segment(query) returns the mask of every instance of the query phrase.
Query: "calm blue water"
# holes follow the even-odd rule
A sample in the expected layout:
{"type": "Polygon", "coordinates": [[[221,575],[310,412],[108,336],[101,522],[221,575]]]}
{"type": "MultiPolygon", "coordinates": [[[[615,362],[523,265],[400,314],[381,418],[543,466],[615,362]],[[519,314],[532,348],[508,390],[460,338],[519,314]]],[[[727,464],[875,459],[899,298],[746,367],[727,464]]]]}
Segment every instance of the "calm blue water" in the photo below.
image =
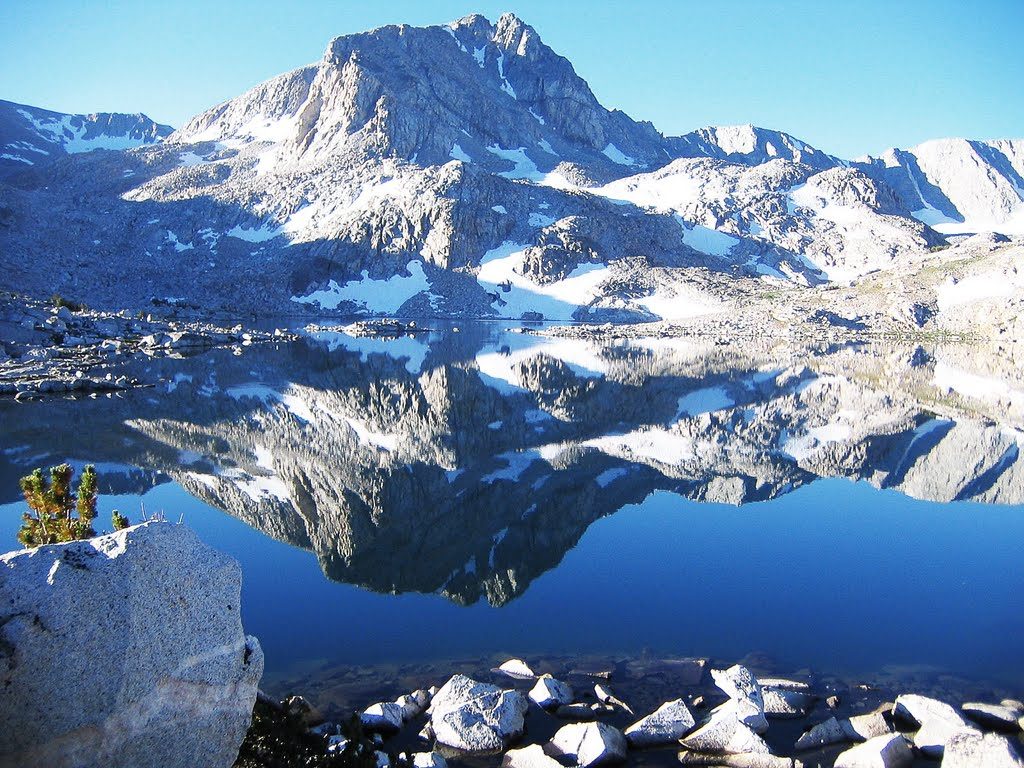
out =
{"type": "Polygon", "coordinates": [[[136,520],[140,504],[194,527],[203,540],[237,558],[244,569],[243,620],[264,646],[269,680],[316,661],[363,664],[486,655],[591,652],[693,654],[726,660],[767,653],[783,669],[812,668],[869,677],[888,665],[930,665],[963,677],[1023,687],[1024,508],[1013,425],[900,410],[880,427],[877,391],[815,375],[791,361],[715,360],[686,350],[603,350],[574,342],[555,347],[488,331],[473,339],[399,340],[392,355],[386,342],[330,337],[331,348],[313,345],[144,363],[144,371],[167,382],[121,399],[1,405],[3,449],[0,540],[13,545],[20,509],[11,484],[37,463],[94,460],[109,486],[101,499],[101,523],[117,507],[136,520]],[[88,457],[48,429],[72,418],[92,435],[88,457]],[[865,410],[850,416],[859,398],[865,410]]]}

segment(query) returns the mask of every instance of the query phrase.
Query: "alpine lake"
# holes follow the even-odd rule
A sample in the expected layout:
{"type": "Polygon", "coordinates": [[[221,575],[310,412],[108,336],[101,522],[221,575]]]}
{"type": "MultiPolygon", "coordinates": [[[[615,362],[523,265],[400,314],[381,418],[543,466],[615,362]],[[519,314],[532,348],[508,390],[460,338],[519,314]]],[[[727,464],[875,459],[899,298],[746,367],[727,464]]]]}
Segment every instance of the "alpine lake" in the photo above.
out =
{"type": "Polygon", "coordinates": [[[444,679],[456,671],[483,674],[510,656],[563,675],[615,671],[629,695],[653,707],[704,667],[741,662],[772,674],[812,675],[841,684],[989,698],[1024,694],[1024,394],[1014,369],[962,345],[835,343],[807,347],[777,340],[726,343],[704,338],[558,338],[526,334],[507,323],[421,323],[416,332],[389,339],[312,331],[296,342],[138,358],[133,375],[155,385],[101,397],[53,397],[31,402],[0,401],[0,538],[13,546],[22,508],[16,480],[38,466],[95,463],[100,477],[100,526],[116,507],[135,523],[147,515],[182,521],[241,564],[243,624],[266,652],[263,689],[276,697],[299,692],[334,715],[444,679]]]}

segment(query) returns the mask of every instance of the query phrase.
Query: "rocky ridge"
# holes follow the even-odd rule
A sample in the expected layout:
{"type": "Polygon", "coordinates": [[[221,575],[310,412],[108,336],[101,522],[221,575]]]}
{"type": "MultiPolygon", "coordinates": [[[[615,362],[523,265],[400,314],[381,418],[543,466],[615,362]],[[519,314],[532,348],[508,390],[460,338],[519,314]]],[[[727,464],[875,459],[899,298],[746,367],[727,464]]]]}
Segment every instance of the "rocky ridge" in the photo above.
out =
{"type": "MultiPolygon", "coordinates": [[[[674,320],[717,314],[738,288],[766,300],[780,290],[833,307],[817,287],[890,275],[894,284],[912,284],[933,254],[958,232],[1016,232],[1024,207],[1021,141],[941,141],[852,161],[835,158],[785,133],[749,126],[711,127],[673,138],[600,104],[569,62],[549,48],[531,26],[507,13],[494,24],[478,15],[435,27],[391,26],[332,40],[320,62],[279,76],[190,120],[159,144],[125,151],[78,153],[45,170],[8,175],[0,218],[0,240],[11,263],[3,278],[9,286],[39,295],[45,286],[38,255],[46,253],[45,285],[77,299],[108,307],[138,306],[178,290],[179,275],[188,275],[188,300],[209,308],[236,312],[538,318],[598,322],[674,320]],[[134,261],[130,276],[121,269],[128,252],[134,261]]],[[[913,313],[903,330],[918,334],[929,316],[913,313]]],[[[991,324],[968,330],[987,336],[991,324]]]]}

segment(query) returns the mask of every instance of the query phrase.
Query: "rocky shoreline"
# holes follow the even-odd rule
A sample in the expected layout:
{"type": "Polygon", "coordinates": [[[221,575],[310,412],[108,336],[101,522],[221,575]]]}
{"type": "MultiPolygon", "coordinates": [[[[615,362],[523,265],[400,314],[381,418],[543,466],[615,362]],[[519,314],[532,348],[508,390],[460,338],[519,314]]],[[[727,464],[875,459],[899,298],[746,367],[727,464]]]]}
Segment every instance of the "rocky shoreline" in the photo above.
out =
{"type": "Polygon", "coordinates": [[[990,689],[972,688],[983,700],[959,699],[951,678],[893,686],[853,683],[804,671],[784,676],[750,670],[758,659],[728,666],[711,664],[706,658],[608,660],[557,658],[538,663],[509,658],[491,669],[476,664],[427,684],[444,666],[427,670],[401,669],[382,680],[367,668],[356,674],[347,691],[364,733],[372,740],[359,746],[347,723],[349,712],[335,703],[321,703],[338,694],[328,675],[313,683],[309,699],[294,696],[273,706],[300,714],[312,734],[322,738],[325,755],[353,749],[372,750],[378,766],[436,768],[449,764],[511,768],[588,767],[613,764],[733,766],[737,768],[838,768],[928,766],[995,768],[1024,765],[1024,703],[990,689]],[[375,692],[407,690],[392,699],[370,700],[375,692]]]}
{"type": "Polygon", "coordinates": [[[128,374],[126,365],[140,357],[181,356],[218,347],[232,348],[236,354],[254,344],[295,340],[297,335],[279,328],[269,331],[247,328],[237,322],[229,326],[207,317],[197,308],[174,299],[155,302],[151,312],[143,313],[93,311],[56,299],[49,302],[7,294],[0,298],[0,396],[12,396],[19,400],[34,399],[45,395],[64,394],[96,396],[155,384],[128,374]]]}

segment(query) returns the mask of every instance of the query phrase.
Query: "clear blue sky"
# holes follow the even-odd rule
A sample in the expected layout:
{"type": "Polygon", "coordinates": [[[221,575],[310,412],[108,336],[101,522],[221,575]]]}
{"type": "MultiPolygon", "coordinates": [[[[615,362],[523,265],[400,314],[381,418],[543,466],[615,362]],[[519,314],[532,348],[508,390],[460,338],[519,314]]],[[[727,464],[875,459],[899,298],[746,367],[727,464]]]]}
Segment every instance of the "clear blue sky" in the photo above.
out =
{"type": "Polygon", "coordinates": [[[605,106],[623,109],[636,119],[649,119],[665,134],[679,134],[707,124],[748,123],[785,130],[829,152],[848,157],[943,136],[1024,137],[1024,0],[925,1],[699,2],[660,0],[621,2],[534,0],[317,0],[286,2],[279,0],[170,0],[165,2],[65,0],[0,0],[0,98],[68,112],[141,111],[173,126],[271,76],[317,60],[332,37],[390,23],[434,24],[478,11],[493,20],[508,9],[535,27],[547,44],[571,60],[605,106]]]}

